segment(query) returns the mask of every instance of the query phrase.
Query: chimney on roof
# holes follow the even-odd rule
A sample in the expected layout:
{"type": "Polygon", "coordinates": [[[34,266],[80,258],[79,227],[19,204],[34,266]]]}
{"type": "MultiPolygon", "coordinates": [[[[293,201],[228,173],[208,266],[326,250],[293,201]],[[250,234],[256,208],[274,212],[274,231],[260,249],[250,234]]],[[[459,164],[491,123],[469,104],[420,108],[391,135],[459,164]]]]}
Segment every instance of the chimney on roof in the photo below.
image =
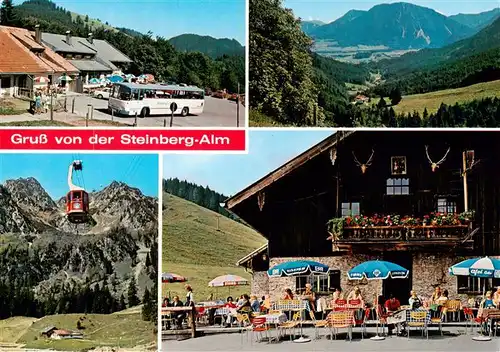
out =
{"type": "Polygon", "coordinates": [[[39,44],[41,44],[42,34],[41,35],[40,25],[36,25],[35,28],[35,41],[39,44]]]}
{"type": "Polygon", "coordinates": [[[67,45],[71,45],[71,31],[66,31],[66,43],[67,45]]]}
{"type": "Polygon", "coordinates": [[[88,40],[90,44],[93,44],[93,33],[89,33],[88,36],[88,40]]]}

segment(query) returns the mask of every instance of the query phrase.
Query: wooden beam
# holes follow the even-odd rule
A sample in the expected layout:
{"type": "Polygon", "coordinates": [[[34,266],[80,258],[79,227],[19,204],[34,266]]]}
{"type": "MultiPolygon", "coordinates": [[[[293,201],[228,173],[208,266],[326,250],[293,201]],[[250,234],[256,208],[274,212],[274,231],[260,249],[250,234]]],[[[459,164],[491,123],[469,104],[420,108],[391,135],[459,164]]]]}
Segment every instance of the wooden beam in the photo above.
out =
{"type": "Polygon", "coordinates": [[[347,137],[353,133],[353,131],[344,132],[342,138],[337,138],[334,134],[321,142],[269,174],[248,187],[226,201],[226,208],[230,209],[255,194],[261,191],[273,183],[301,166],[308,161],[314,158],[335,145],[337,141],[347,137]]]}

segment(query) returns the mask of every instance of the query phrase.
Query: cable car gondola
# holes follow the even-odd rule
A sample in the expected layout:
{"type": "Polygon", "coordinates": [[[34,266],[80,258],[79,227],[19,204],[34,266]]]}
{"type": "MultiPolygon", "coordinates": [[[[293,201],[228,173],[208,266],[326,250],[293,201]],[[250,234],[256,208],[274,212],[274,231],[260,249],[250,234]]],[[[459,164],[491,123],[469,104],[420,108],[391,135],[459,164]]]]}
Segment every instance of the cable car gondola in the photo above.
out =
{"type": "Polygon", "coordinates": [[[67,218],[70,223],[76,224],[80,224],[88,222],[89,216],[89,197],[87,192],[82,187],[76,186],[73,182],[73,171],[79,171],[81,172],[83,168],[81,160],[75,160],[70,164],[68,174],[68,185],[70,190],[67,194],[66,199],[66,212],[67,218]]]}

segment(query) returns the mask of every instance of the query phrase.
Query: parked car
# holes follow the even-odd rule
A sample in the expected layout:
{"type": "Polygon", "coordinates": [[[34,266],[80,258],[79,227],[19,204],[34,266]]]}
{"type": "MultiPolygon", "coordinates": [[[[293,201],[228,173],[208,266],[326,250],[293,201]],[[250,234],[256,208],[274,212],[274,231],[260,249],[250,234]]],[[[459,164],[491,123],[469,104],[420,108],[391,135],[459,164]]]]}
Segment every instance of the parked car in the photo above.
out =
{"type": "Polygon", "coordinates": [[[109,99],[111,90],[110,88],[105,88],[97,90],[96,90],[92,93],[95,98],[100,99],[109,99]]]}
{"type": "Polygon", "coordinates": [[[213,92],[212,97],[220,99],[224,99],[226,98],[226,94],[222,91],[216,91],[218,92],[213,92]]]}

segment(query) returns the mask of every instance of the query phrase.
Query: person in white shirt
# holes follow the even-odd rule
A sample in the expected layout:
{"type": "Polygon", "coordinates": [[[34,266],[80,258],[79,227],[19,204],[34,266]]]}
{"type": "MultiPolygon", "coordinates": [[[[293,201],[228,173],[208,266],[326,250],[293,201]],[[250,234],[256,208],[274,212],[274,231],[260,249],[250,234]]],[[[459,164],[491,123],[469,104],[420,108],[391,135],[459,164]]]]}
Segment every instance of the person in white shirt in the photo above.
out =
{"type": "Polygon", "coordinates": [[[186,297],[186,306],[194,306],[195,304],[193,291],[190,285],[186,285],[185,287],[187,292],[186,297]]]}

